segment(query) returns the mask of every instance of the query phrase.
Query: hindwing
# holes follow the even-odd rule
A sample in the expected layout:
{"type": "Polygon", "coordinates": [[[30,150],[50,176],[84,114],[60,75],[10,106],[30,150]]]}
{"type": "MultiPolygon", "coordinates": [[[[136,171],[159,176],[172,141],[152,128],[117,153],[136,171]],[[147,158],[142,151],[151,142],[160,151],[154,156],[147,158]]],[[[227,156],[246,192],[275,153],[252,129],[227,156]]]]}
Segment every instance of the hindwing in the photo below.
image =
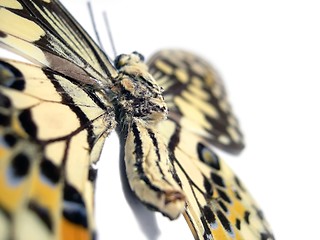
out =
{"type": "Polygon", "coordinates": [[[229,152],[238,152],[244,148],[243,136],[239,128],[238,121],[234,115],[228,101],[226,91],[216,71],[204,60],[188,52],[177,50],[166,50],[155,54],[148,62],[150,72],[164,89],[164,97],[169,109],[169,118],[178,123],[185,129],[205,138],[213,144],[229,152]]]}

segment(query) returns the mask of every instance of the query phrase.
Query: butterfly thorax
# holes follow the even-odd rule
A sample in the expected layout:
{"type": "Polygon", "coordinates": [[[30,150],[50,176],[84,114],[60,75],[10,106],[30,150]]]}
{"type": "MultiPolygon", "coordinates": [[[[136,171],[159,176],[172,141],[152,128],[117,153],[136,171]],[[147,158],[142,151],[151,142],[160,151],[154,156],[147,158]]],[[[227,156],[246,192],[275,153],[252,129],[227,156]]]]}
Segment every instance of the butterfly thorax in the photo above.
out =
{"type": "Polygon", "coordinates": [[[151,123],[157,123],[167,118],[167,108],[162,95],[162,91],[148,70],[147,66],[143,62],[143,57],[135,52],[127,55],[123,54],[118,56],[115,61],[115,64],[119,72],[119,74],[112,89],[111,89],[115,96],[114,103],[118,106],[122,116],[125,115],[126,119],[134,117],[145,120],[151,123]]]}

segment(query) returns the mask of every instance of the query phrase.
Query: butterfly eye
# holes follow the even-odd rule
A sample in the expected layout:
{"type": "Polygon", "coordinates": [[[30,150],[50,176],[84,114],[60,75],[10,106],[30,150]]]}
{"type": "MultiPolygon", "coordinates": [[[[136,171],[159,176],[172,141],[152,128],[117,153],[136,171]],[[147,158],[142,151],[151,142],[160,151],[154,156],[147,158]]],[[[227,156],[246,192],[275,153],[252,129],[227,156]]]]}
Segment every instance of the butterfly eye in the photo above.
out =
{"type": "Polygon", "coordinates": [[[126,54],[121,54],[117,56],[114,61],[115,67],[118,69],[122,67],[124,65],[122,61],[121,61],[125,55],[126,54]]]}
{"type": "Polygon", "coordinates": [[[136,51],[132,52],[132,54],[134,54],[139,57],[140,61],[143,62],[144,62],[145,59],[143,55],[136,51]]]}

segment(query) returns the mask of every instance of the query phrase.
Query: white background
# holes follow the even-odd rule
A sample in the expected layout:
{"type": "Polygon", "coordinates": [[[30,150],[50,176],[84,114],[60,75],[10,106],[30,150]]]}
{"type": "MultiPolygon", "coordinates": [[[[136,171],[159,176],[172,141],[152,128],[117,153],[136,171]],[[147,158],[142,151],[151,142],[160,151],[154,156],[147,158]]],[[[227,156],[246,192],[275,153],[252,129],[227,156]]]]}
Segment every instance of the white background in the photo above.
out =
{"type": "MultiPolygon", "coordinates": [[[[320,39],[319,32],[320,18],[318,1],[287,1],[283,0],[259,1],[178,1],[152,1],[92,0],[95,14],[98,22],[103,9],[107,11],[114,39],[118,53],[127,53],[136,50],[148,57],[156,50],[167,47],[188,49],[201,55],[213,63],[225,81],[231,103],[241,123],[246,139],[246,148],[240,156],[224,155],[225,159],[233,168],[259,203],[271,225],[277,239],[316,239],[319,221],[320,207],[319,187],[320,181],[319,149],[320,119],[319,113],[320,93],[320,39]]],[[[124,197],[119,174],[119,152],[117,136],[113,134],[107,142],[99,166],[99,176],[97,190],[97,221],[100,239],[193,239],[183,219],[171,222],[160,215],[147,210],[133,199],[124,197]]],[[[86,28],[91,29],[85,2],[68,0],[66,6],[86,28]]],[[[105,45],[109,44],[103,25],[97,24],[105,45]]],[[[109,56],[114,56],[108,49],[109,56]]]]}

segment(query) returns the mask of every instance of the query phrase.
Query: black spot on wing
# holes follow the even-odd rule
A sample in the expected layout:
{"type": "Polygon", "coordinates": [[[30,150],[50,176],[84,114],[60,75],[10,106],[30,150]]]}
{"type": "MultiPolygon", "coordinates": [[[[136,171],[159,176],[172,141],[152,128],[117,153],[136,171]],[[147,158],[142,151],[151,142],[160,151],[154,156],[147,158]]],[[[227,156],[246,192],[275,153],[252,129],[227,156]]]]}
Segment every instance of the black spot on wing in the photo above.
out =
{"type": "MultiPolygon", "coordinates": [[[[206,217],[201,216],[200,219],[202,224],[204,228],[203,239],[206,240],[212,240],[213,238],[211,231],[208,225],[207,219],[204,218],[206,217]]],[[[209,224],[211,224],[210,221],[209,224]]],[[[213,222],[212,224],[214,224],[213,222]]]]}
{"type": "Polygon", "coordinates": [[[37,134],[37,128],[34,122],[33,121],[31,111],[30,109],[27,109],[23,111],[19,114],[19,119],[20,123],[24,130],[24,131],[28,133],[31,137],[36,138],[37,134]]]}
{"type": "Polygon", "coordinates": [[[6,127],[10,125],[11,121],[11,120],[10,116],[8,116],[4,114],[0,113],[0,126],[2,126],[6,127]]]}
{"type": "Polygon", "coordinates": [[[236,217],[236,221],[235,225],[238,230],[241,230],[241,221],[237,218],[236,217]]]}
{"type": "Polygon", "coordinates": [[[250,214],[250,212],[249,211],[245,211],[244,215],[244,219],[247,224],[250,224],[250,218],[249,220],[250,214]]]}
{"type": "Polygon", "coordinates": [[[40,165],[40,169],[41,175],[47,179],[51,184],[56,184],[59,182],[61,174],[61,172],[60,168],[56,166],[53,162],[49,160],[44,158],[41,162],[40,165]]]}
{"type": "Polygon", "coordinates": [[[6,109],[10,108],[12,105],[11,100],[6,96],[2,94],[1,93],[0,91],[0,107],[2,107],[6,109]]]}
{"type": "Polygon", "coordinates": [[[26,176],[29,172],[31,165],[31,163],[29,157],[23,153],[19,153],[15,156],[14,156],[11,162],[11,166],[13,177],[20,178],[22,178],[26,176]]]}
{"type": "Polygon", "coordinates": [[[211,172],[210,176],[212,181],[216,184],[220,186],[225,188],[226,187],[223,179],[218,175],[213,172],[211,172]]]}
{"type": "Polygon", "coordinates": [[[13,89],[21,91],[24,89],[25,89],[25,82],[22,73],[16,68],[12,65],[6,62],[2,61],[0,61],[0,84],[3,86],[13,89]]]}
{"type": "Polygon", "coordinates": [[[229,234],[232,236],[234,236],[234,233],[231,225],[229,221],[225,216],[219,209],[217,212],[217,216],[223,227],[228,233],[229,234]]]}
{"type": "Polygon", "coordinates": [[[203,212],[206,219],[210,226],[216,225],[216,218],[213,212],[210,207],[206,206],[203,207],[203,212]]]}
{"type": "Polygon", "coordinates": [[[44,224],[48,229],[48,230],[52,231],[53,229],[53,222],[49,212],[47,208],[44,207],[39,205],[38,203],[34,201],[30,201],[28,205],[28,208],[39,217],[44,224]]]}
{"type": "Polygon", "coordinates": [[[221,210],[222,208],[224,212],[227,213],[229,212],[227,207],[224,203],[224,202],[219,200],[218,203],[221,208],[221,210]]]}
{"type": "Polygon", "coordinates": [[[232,202],[228,195],[223,191],[219,189],[217,189],[219,195],[222,199],[230,204],[232,203],[232,202]]]}
{"type": "Polygon", "coordinates": [[[8,134],[10,133],[6,134],[3,136],[3,138],[4,140],[9,147],[14,147],[18,140],[17,141],[17,137],[12,134],[8,134]]]}
{"type": "Polygon", "coordinates": [[[213,168],[217,170],[220,170],[220,165],[218,156],[210,149],[200,142],[199,142],[197,146],[197,150],[199,158],[201,161],[207,164],[213,168]]]}
{"type": "Polygon", "coordinates": [[[205,189],[207,194],[210,196],[214,195],[213,194],[213,190],[212,185],[206,176],[203,176],[203,185],[205,189]]]}
{"type": "Polygon", "coordinates": [[[74,187],[66,183],[64,187],[64,192],[63,211],[63,215],[66,219],[75,224],[80,225],[86,228],[88,227],[87,213],[86,210],[85,204],[81,195],[74,187]]]}

